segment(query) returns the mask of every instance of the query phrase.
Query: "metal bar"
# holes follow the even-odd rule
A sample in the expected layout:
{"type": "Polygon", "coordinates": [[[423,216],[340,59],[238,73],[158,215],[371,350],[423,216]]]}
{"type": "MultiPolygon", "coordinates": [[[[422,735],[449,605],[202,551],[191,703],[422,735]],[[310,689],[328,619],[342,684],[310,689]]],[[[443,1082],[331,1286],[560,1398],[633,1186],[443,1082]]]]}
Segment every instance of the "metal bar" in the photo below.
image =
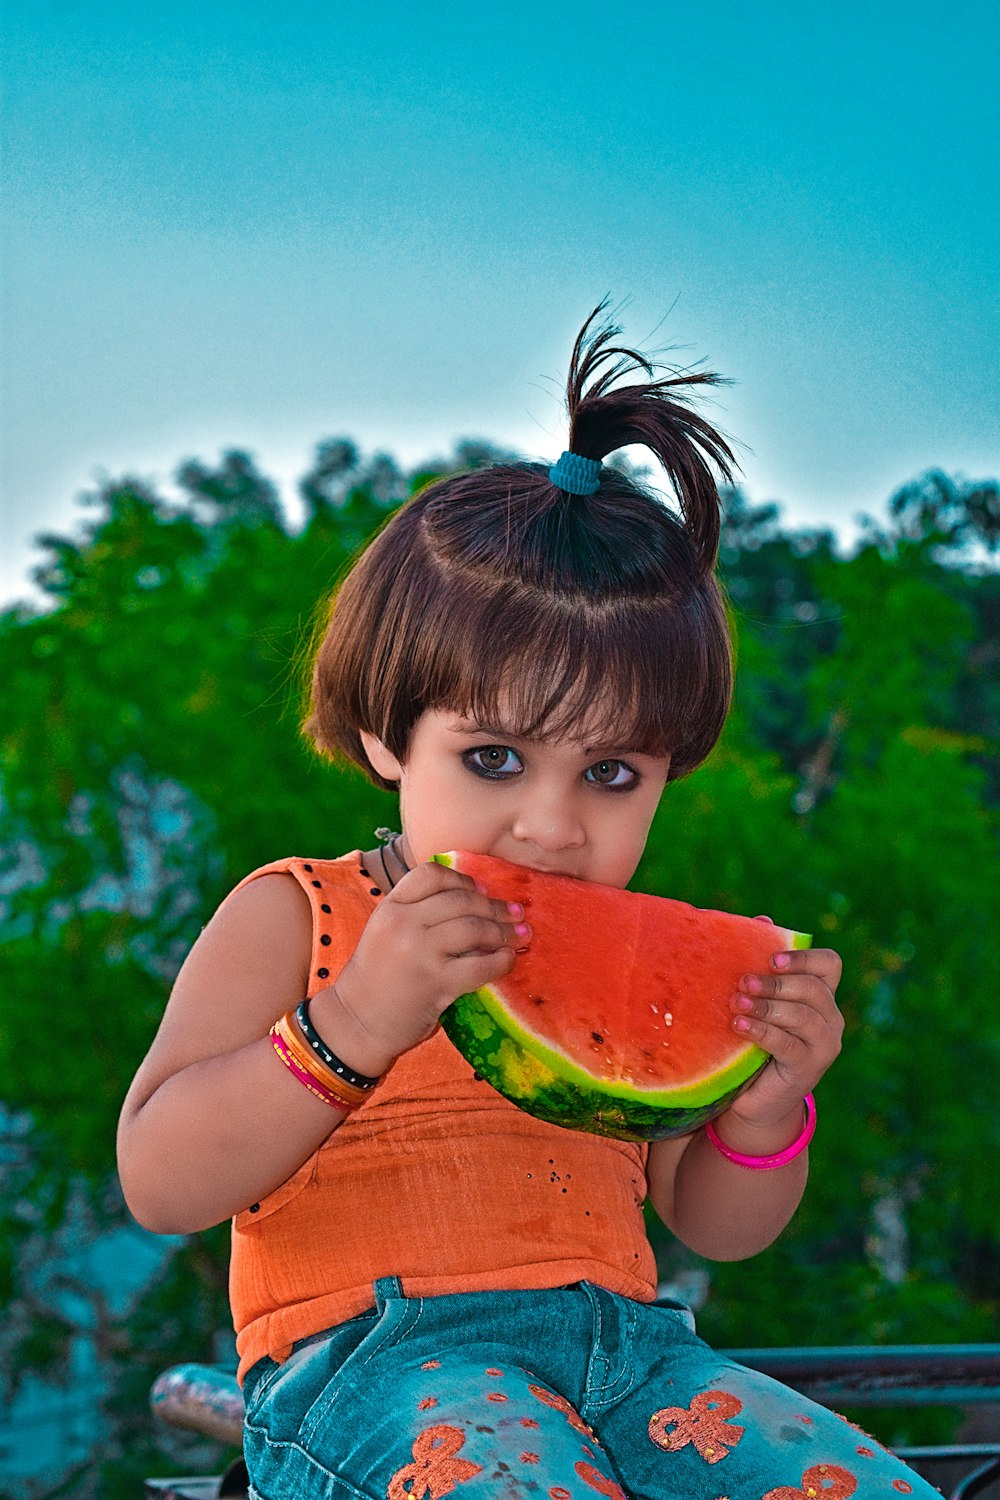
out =
{"type": "Polygon", "coordinates": [[[978,1495],[996,1479],[1000,1478],[1000,1459],[994,1459],[968,1474],[953,1490],[948,1500],[971,1500],[978,1495]]]}
{"type": "Polygon", "coordinates": [[[722,1351],[736,1361],[774,1377],[824,1404],[915,1406],[936,1404],[959,1405],[1000,1400],[1000,1344],[980,1345],[783,1348],[751,1348],[722,1351]]]}
{"type": "Polygon", "coordinates": [[[966,1444],[925,1446],[895,1446],[892,1451],[905,1460],[915,1459],[923,1461],[945,1461],[988,1457],[1000,1459],[1000,1443],[970,1443],[966,1444]]]}
{"type": "Polygon", "coordinates": [[[237,1446],[241,1445],[244,1408],[242,1394],[233,1373],[228,1369],[196,1364],[188,1364],[173,1367],[163,1372],[154,1383],[150,1393],[150,1405],[155,1416],[171,1425],[201,1432],[218,1440],[237,1446]]]}

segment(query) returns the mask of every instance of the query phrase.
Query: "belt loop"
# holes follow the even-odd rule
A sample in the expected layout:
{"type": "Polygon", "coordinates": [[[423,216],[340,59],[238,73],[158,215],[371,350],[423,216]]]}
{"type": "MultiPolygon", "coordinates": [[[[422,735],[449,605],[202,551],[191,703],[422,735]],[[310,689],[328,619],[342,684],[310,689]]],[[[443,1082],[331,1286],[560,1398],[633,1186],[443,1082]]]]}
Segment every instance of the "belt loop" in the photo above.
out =
{"type": "Polygon", "coordinates": [[[385,1305],[388,1300],[402,1298],[403,1294],[401,1279],[397,1276],[379,1278],[373,1282],[373,1289],[377,1309],[380,1315],[385,1311],[385,1305]]]}

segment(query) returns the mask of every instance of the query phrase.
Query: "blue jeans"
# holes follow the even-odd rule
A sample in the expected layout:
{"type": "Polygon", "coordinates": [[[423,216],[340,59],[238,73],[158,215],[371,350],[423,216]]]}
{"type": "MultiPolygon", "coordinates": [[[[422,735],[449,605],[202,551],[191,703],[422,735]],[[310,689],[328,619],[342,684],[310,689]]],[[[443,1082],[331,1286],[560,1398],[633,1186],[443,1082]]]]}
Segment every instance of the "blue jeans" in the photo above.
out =
{"type": "Polygon", "coordinates": [[[695,1335],[687,1308],[666,1300],[644,1305],[585,1282],[552,1290],[457,1294],[424,1299],[403,1297],[398,1279],[375,1282],[376,1307],[356,1319],[298,1343],[283,1365],[265,1357],[245,1377],[245,1454],[255,1500],[440,1500],[456,1492],[457,1499],[594,1500],[595,1492],[614,1500],[841,1500],[906,1494],[929,1500],[940,1493],[846,1420],[774,1381],[720,1356],[695,1335]]]}

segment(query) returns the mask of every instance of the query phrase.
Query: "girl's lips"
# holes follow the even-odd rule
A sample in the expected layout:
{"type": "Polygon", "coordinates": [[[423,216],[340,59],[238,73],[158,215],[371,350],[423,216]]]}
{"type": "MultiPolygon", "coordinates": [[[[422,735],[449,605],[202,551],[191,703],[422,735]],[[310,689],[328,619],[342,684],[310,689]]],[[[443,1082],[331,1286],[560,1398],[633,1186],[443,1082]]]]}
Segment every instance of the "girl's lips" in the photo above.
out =
{"type": "Polygon", "coordinates": [[[525,861],[508,861],[511,863],[521,864],[525,868],[541,873],[562,876],[566,878],[579,878],[571,872],[566,870],[525,861]]]}

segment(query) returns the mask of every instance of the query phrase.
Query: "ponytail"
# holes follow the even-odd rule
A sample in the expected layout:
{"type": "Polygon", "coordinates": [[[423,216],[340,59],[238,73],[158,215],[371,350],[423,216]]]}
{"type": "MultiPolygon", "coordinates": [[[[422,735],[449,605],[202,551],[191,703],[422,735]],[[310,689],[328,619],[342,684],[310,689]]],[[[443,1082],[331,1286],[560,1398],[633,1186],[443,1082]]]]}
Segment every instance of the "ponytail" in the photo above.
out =
{"type": "Polygon", "coordinates": [[[697,562],[697,577],[704,578],[714,570],[720,533],[719,489],[712,465],[723,482],[732,483],[735,458],[725,439],[691,406],[687,388],[724,384],[723,377],[711,372],[674,372],[664,378],[654,378],[656,367],[642,353],[614,344],[622,329],[608,323],[591,334],[591,327],[607,306],[607,298],[590,315],[577,337],[571,357],[567,388],[567,401],[570,423],[569,449],[578,456],[599,460],[627,445],[642,444],[653,452],[669,476],[697,562]],[[649,378],[647,382],[614,387],[616,379],[641,369],[649,378]]]}

